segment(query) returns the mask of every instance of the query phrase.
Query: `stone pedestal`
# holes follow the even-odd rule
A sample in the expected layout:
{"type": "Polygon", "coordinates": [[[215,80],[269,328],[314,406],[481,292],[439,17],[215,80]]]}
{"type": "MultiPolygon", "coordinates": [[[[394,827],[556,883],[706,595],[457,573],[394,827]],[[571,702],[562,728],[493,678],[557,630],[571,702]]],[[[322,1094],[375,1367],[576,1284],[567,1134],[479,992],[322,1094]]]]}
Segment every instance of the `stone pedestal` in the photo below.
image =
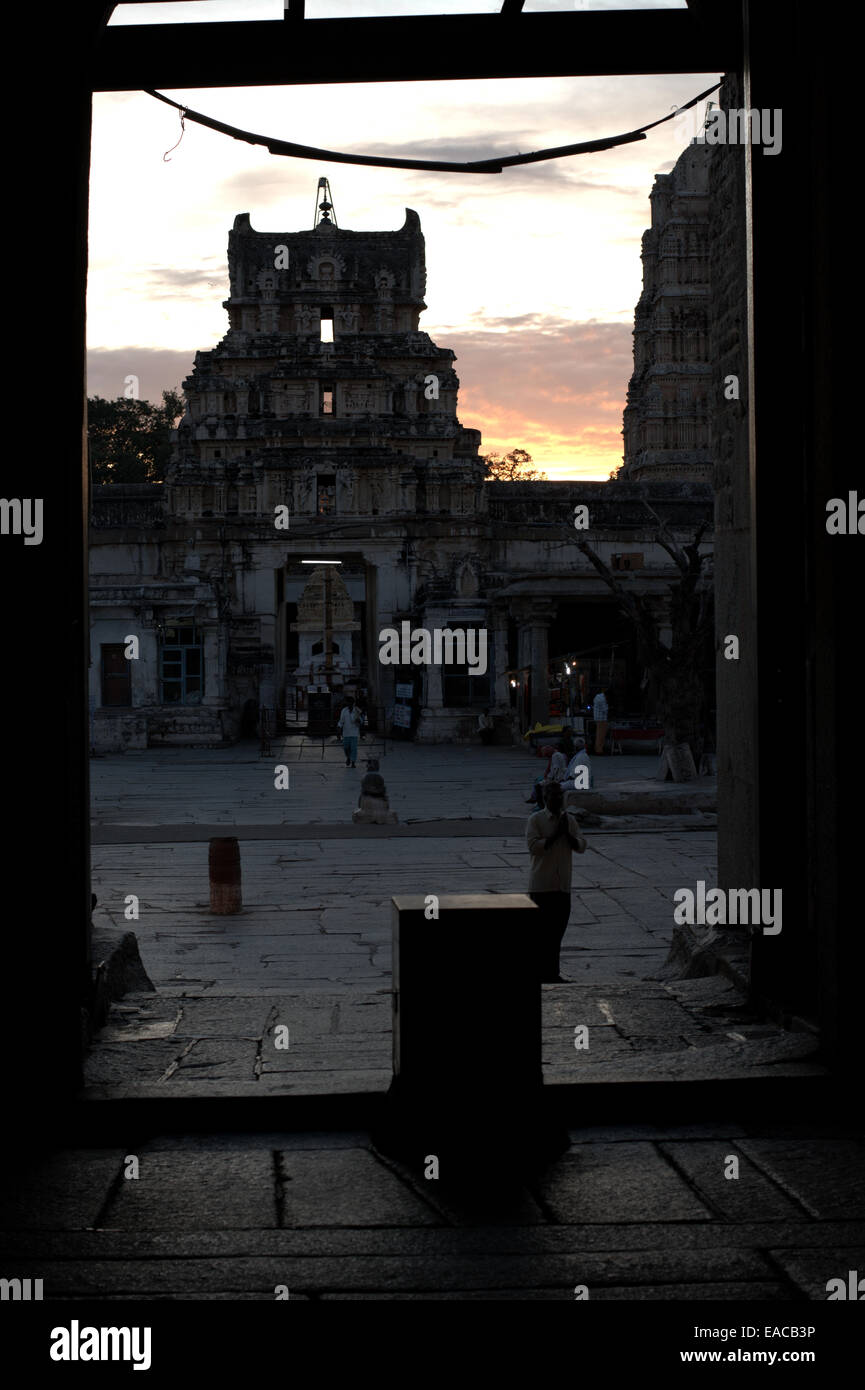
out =
{"type": "Polygon", "coordinates": [[[533,1162],[561,1148],[542,1115],[541,1016],[540,970],[536,957],[538,909],[527,894],[483,894],[430,897],[421,895],[393,897],[393,1034],[394,1078],[388,1097],[386,1120],[373,1140],[378,1148],[423,1171],[435,1157],[440,1180],[482,1186],[519,1173],[533,1162]]]}

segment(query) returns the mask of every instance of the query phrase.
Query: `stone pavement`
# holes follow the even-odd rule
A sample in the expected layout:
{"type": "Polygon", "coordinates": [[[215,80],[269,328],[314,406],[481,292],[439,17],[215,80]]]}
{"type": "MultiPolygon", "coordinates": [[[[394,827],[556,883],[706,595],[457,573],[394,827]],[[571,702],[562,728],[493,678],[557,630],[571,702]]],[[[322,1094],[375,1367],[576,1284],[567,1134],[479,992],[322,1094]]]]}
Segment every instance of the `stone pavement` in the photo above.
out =
{"type": "MultiPolygon", "coordinates": [[[[398,892],[511,891],[525,888],[526,854],[523,841],[499,836],[456,840],[416,838],[357,843],[327,840],[325,827],[319,840],[295,844],[242,840],[244,912],[232,917],[213,917],[208,910],[205,843],[95,847],[93,879],[101,900],[93,921],[123,926],[122,902],[130,890],[140,896],[140,920],[134,924],[144,965],[159,993],[128,996],[116,1005],[88,1060],[86,1076],[91,1096],[373,1093],[386,1090],[391,1074],[391,896],[398,892]],[[276,1028],[289,1028],[289,1050],[275,1050],[276,1028]]],[[[739,1075],[812,1075],[815,1041],[809,1033],[789,1033],[755,1018],[729,979],[663,980],[672,926],[672,893],[677,885],[714,877],[712,832],[637,832],[619,835],[589,830],[590,849],[575,862],[572,919],[562,950],[562,972],[574,983],[544,987],[544,1057],[547,1082],[702,1079],[739,1075]],[[574,1028],[589,1026],[588,1048],[574,1049],[574,1028]]],[[[453,942],[454,971],[459,970],[459,943],[453,942]]]]}
{"type": "MultiPolygon", "coordinates": [[[[149,977],[161,993],[277,993],[310,989],[390,987],[391,896],[401,893],[525,892],[528,882],[528,855],[523,834],[452,838],[446,835],[394,837],[385,832],[375,839],[330,839],[325,826],[314,841],[245,840],[239,826],[244,911],[229,918],[210,915],[207,842],[173,843],[171,826],[163,826],[160,841],[143,845],[93,845],[92,883],[99,900],[93,924],[134,930],[149,977]],[[130,893],[139,899],[138,922],[126,921],[124,903],[130,893]]],[[[588,849],[573,862],[573,909],[562,956],[563,974],[581,980],[640,979],[662,968],[672,934],[673,892],[700,879],[715,883],[715,836],[711,831],[609,833],[587,830],[588,849]]],[[[459,964],[458,943],[454,943],[454,968],[459,964]]]]}
{"type": "MultiPolygon", "coordinates": [[[[91,808],[96,841],[111,826],[349,824],[368,757],[378,757],[393,808],[401,821],[524,816],[528,809],[523,802],[546,763],[521,746],[481,747],[388,742],[386,757],[369,738],[359,745],[358,768],[346,769],[341,744],[293,735],[273,745],[272,755],[260,757],[257,742],[244,742],[225,749],[159,749],[96,757],[91,760],[91,808]],[[283,762],[289,769],[289,789],[274,788],[274,767],[283,762]]],[[[613,805],[619,798],[642,796],[646,812],[674,804],[714,810],[716,780],[707,776],[684,786],[653,781],[659,760],[653,755],[620,755],[592,759],[595,785],[613,805]]]]}
{"type": "MultiPolygon", "coordinates": [[[[284,744],[292,778],[288,793],[273,790],[272,760],[259,760],[250,744],[226,750],[164,750],[95,760],[93,875],[96,929],[135,930],[142,959],[158,995],[128,996],[115,1007],[87,1062],[90,1096],[376,1093],[386,1089],[391,1076],[391,898],[395,893],[522,892],[527,886],[524,792],[543,763],[521,748],[467,749],[395,744],[382,764],[394,806],[429,818],[394,827],[354,827],[347,823],[357,782],[337,746],[292,739],[284,744]],[[243,913],[216,918],[209,913],[206,835],[232,827],[242,845],[243,913]],[[127,895],[138,897],[139,920],[124,919],[127,895]],[[275,1050],[276,1028],[289,1027],[289,1050],[275,1050]]],[[[769,1074],[813,1075],[814,1040],[807,1034],[788,1034],[753,1017],[728,980],[663,981],[672,932],[673,892],[700,879],[715,883],[715,834],[701,815],[697,827],[675,816],[619,816],[587,831],[589,849],[574,860],[572,916],[562,949],[562,973],[574,983],[544,989],[545,1073],[549,1083],[769,1074]],[[575,1051],[574,1028],[589,1026],[588,1049],[575,1051]]],[[[650,780],[657,760],[634,756],[595,760],[598,783],[607,789],[650,780]]],[[[453,942],[454,971],[459,969],[459,942],[453,942]]]]}
{"type": "MultiPolygon", "coordinates": [[[[281,1285],[295,1301],[573,1301],[576,1287],[601,1302],[823,1301],[828,1280],[865,1267],[863,1142],[851,1124],[809,1114],[819,1074],[810,1033],[785,1033],[753,1017],[729,978],[676,979],[665,968],[675,887],[714,879],[714,836],[708,820],[618,816],[589,831],[591,849],[575,861],[574,908],[562,962],[573,983],[543,987],[545,1077],[553,1095],[610,1094],[624,1123],[571,1129],[571,1148],[509,1196],[477,1203],[375,1151],[367,1132],[310,1132],[278,1101],[355,1094],[364,1108],[378,1101],[390,1078],[390,897],[397,892],[507,891],[525,886],[524,795],[539,765],[522,750],[397,749],[382,766],[402,823],[398,834],[356,837],[348,823],[355,790],[339,756],[308,761],[310,749],[295,743],[290,794],[272,792],[272,766],[244,750],[166,750],[94,763],[96,927],[134,930],[157,991],[116,1002],[88,1061],[88,1087],[76,1122],[90,1145],[29,1154],[25,1174],[0,1186],[0,1227],[4,1278],[43,1278],[45,1300],[270,1302],[281,1285]],[[698,1123],[678,1114],[678,1095],[642,1106],[655,1124],[627,1124],[621,1081],[780,1078],[796,1087],[797,1113],[763,1119],[752,1089],[727,1091],[726,1113],[698,1123]],[[216,919],[207,910],[206,837],[211,826],[237,826],[243,865],[244,913],[216,919]],[[266,1097],[267,1114],[292,1132],[236,1133],[238,1098],[266,1097]],[[182,1132],[167,1133],[134,1107],[136,1097],[177,1097],[182,1132]],[[197,1125],[183,1101],[215,1098],[224,1132],[197,1125]],[[107,1106],[107,1129],[88,1128],[101,1102],[131,1097],[133,1105],[107,1106]],[[137,923],[122,916],[129,892],[141,899],[137,923]],[[274,1046],[279,1023],[289,1028],[289,1050],[274,1046]],[[587,1026],[588,1049],[573,1046],[578,1026],[587,1026]]],[[[645,783],[655,759],[613,759],[599,764],[599,782],[645,783]]],[[[495,1152],[507,1148],[509,1120],[503,1115],[495,1152]]]]}
{"type": "MultiPolygon", "coordinates": [[[[116,1004],[86,1062],[87,1098],[94,1100],[131,1096],[160,1098],[343,1095],[384,1093],[392,1076],[390,990],[373,993],[350,991],[253,996],[133,994],[116,1004]],[[277,1028],[287,1027],[288,1048],[276,1049],[277,1028]]],[[[543,1061],[546,1084],[570,1086],[644,1081],[716,1081],[727,1078],[820,1077],[815,1038],[808,1032],[787,1032],[755,1017],[732,982],[716,976],[692,981],[543,986],[543,1061]],[[575,1028],[587,1027],[577,1050],[575,1028]]],[[[477,1067],[495,1067],[495,1045],[492,1039],[489,1055],[472,1059],[477,1067]]]]}
{"type": "Polygon", "coordinates": [[[295,1300],[574,1300],[577,1285],[594,1301],[824,1301],[828,1281],[865,1268],[865,1144],[845,1125],[719,1124],[574,1129],[570,1150],[512,1197],[480,1211],[435,1182],[375,1154],[365,1133],[214,1134],[133,1139],[112,1149],[65,1149],[33,1160],[13,1191],[4,1185],[0,1201],[4,1278],[42,1277],[45,1300],[272,1300],[279,1285],[295,1300]],[[731,1157],[738,1161],[738,1178],[729,1180],[731,1157]],[[138,1177],[129,1177],[131,1157],[138,1159],[138,1177]]]}

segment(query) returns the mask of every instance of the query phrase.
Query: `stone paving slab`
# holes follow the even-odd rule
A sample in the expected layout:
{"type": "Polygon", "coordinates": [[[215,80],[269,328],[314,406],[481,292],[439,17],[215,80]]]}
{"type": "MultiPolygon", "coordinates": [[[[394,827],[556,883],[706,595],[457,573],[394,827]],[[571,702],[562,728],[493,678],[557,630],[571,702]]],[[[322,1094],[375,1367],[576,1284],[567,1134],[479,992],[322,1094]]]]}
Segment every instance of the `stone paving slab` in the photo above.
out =
{"type": "MultiPolygon", "coordinates": [[[[621,1084],[628,1082],[714,1081],[746,1077],[819,1079],[827,1075],[821,1063],[809,1061],[807,1052],[802,1058],[798,1054],[795,1043],[790,1042],[791,1053],[784,1051],[787,1045],[783,1039],[775,1045],[762,1048],[756,1043],[745,1049],[735,1047],[671,1050],[658,1039],[658,1046],[639,1051],[639,1061],[614,1058],[582,1065],[579,1077],[580,1084],[593,1085],[621,1084]]],[[[547,1072],[546,1083],[574,1079],[547,1072]]]]}
{"type": "Polygon", "coordinates": [[[282,1224],[287,1227],[343,1226],[358,1227],[389,1225],[421,1226],[437,1224],[438,1218],[429,1205],[394,1178],[393,1174],[368,1151],[359,1149],[332,1154],[328,1151],[310,1152],[281,1152],[279,1159],[283,1190],[282,1224]]]}
{"type": "Polygon", "coordinates": [[[238,1081],[254,1082],[259,1061],[257,1042],[253,1039],[245,1040],[246,1046],[241,1048],[234,1039],[198,1039],[182,1056],[175,1075],[179,1084],[190,1081],[206,1083],[211,1080],[223,1085],[238,1081]]]}
{"type": "Polygon", "coordinates": [[[659,1150],[701,1195],[703,1200],[713,1213],[731,1221],[747,1221],[755,1207],[766,1221],[808,1221],[809,1213],[754,1166],[733,1142],[660,1142],[659,1150]],[[738,1170],[734,1169],[730,1162],[731,1157],[737,1160],[738,1170]]]}
{"type": "Polygon", "coordinates": [[[271,1073],[263,1072],[253,1081],[231,1076],[189,1074],[186,1080],[172,1077],[170,1090],[164,1083],[118,1081],[88,1085],[83,1093],[86,1100],[94,1103],[106,1100],[154,1100],[213,1099],[254,1100],[263,1096],[296,1096],[304,1098],[330,1096],[362,1096],[384,1094],[392,1081],[390,1069],[363,1070],[342,1066],[338,1069],[322,1067],[309,1071],[271,1073]]]}
{"type": "Polygon", "coordinates": [[[94,1227],[112,1184],[121,1170],[123,1153],[116,1150],[62,1150],[45,1158],[33,1157],[15,1185],[6,1184],[0,1193],[0,1231],[60,1229],[94,1227]]]}
{"type": "Polygon", "coordinates": [[[369,1135],[364,1131],[329,1130],[325,1131],[276,1131],[269,1133],[256,1131],[252,1134],[231,1132],[221,1133],[169,1133],[147,1139],[147,1152],[171,1152],[208,1153],[222,1151],[234,1154],[247,1150],[290,1151],[364,1149],[369,1147],[369,1135]]]}
{"type": "MultiPolygon", "coordinates": [[[[410,1254],[417,1256],[543,1254],[578,1256],[587,1253],[662,1251],[673,1257],[679,1251],[772,1249],[775,1258],[788,1251],[798,1259],[816,1252],[820,1259],[851,1255],[865,1244],[864,1223],[727,1223],[722,1221],[666,1223],[663,1219],[639,1223],[567,1226],[524,1223],[503,1212],[496,1224],[396,1226],[348,1228],[322,1226],[296,1229],[126,1230],[39,1231],[39,1251],[54,1261],[99,1259],[105,1262],[153,1259],[222,1259],[252,1256],[283,1258],[333,1258],[410,1254]]],[[[14,1231],[4,1234],[4,1251],[9,1258],[24,1259],[33,1247],[33,1232],[14,1231]]]]}
{"type": "Polygon", "coordinates": [[[173,1259],[138,1262],[44,1262],[45,1288],[67,1295],[98,1296],[101,1289],[143,1297],[164,1297],[178,1292],[206,1296],[213,1292],[270,1292],[280,1283],[307,1294],[339,1291],[380,1292],[387,1297],[391,1290],[428,1292],[482,1290],[526,1286],[560,1290],[572,1299],[575,1284],[585,1284],[591,1291],[603,1287],[675,1284],[777,1282],[777,1273],[768,1259],[756,1251],[682,1251],[673,1256],[660,1252],[590,1254],[567,1256],[545,1255],[473,1256],[401,1255],[396,1258],[369,1255],[332,1259],[241,1257],[227,1261],[173,1259]]]}
{"type": "Polygon", "coordinates": [[[130,1063],[134,1064],[134,1078],[137,1084],[154,1084],[169,1081],[178,1068],[184,1049],[191,1045],[188,1040],[169,1039],[144,1040],[126,1044],[99,1043],[93,1048],[86,1061],[85,1070],[88,1085],[100,1087],[122,1087],[125,1079],[130,1078],[130,1063]]]}
{"type": "MultiPolygon", "coordinates": [[[[858,1246],[844,1247],[843,1253],[809,1249],[778,1249],[773,1246],[768,1252],[770,1256],[801,1292],[806,1297],[812,1300],[826,1300],[828,1295],[827,1286],[830,1280],[839,1278],[843,1280],[849,1296],[849,1273],[854,1270],[860,1279],[865,1277],[865,1243],[858,1246]]],[[[863,1295],[859,1294],[858,1301],[862,1301],[863,1295]]]]}
{"type": "Polygon", "coordinates": [[[862,1219],[865,1215],[865,1141],[858,1139],[839,1139],[815,1143],[806,1139],[762,1139],[751,1138],[742,1141],[742,1151],[782,1188],[790,1193],[814,1216],[824,1219],[862,1219]]]}
{"type": "MultiPolygon", "coordinates": [[[[626,1286],[594,1289],[590,1296],[595,1302],[616,1301],[749,1301],[784,1301],[795,1299],[796,1295],[788,1286],[777,1283],[741,1283],[732,1282],[704,1285],[683,1284],[626,1286]]],[[[318,1301],[324,1302],[347,1301],[357,1302],[376,1301],[386,1298],[390,1301],[553,1301],[574,1300],[571,1290],[531,1289],[501,1289],[493,1291],[464,1290],[448,1293],[345,1293],[320,1295],[318,1301]]]]}
{"type": "Polygon", "coordinates": [[[564,1155],[540,1186],[540,1194],[545,1206],[555,1221],[570,1224],[595,1224],[606,1221],[638,1220],[648,1209],[664,1210],[666,1221],[710,1220],[712,1214],[707,1205],[699,1199],[654,1145],[637,1143],[621,1146],[598,1143],[564,1155]]]}
{"type": "Polygon", "coordinates": [[[138,1154],[140,1178],[121,1181],[114,1190],[102,1223],[113,1230],[144,1228],[176,1231],[190,1228],[215,1230],[246,1226],[257,1230],[278,1224],[273,1155],[267,1150],[243,1150],[234,1153],[223,1151],[201,1155],[186,1153],[149,1153],[144,1149],[138,1154]]]}
{"type": "MultiPolygon", "coordinates": [[[[273,1303],[275,1299],[275,1289],[256,1292],[218,1292],[210,1291],[205,1294],[198,1292],[172,1292],[170,1296],[171,1302],[186,1302],[217,1301],[233,1303],[259,1301],[273,1303]]],[[[98,1297],[100,1302],[121,1303],[140,1303],[142,1295],[138,1293],[130,1294],[108,1294],[100,1293],[98,1297]]],[[[80,1305],[81,1295],[77,1294],[55,1295],[51,1297],[51,1302],[67,1302],[80,1305]]],[[[290,1293],[290,1301],[307,1303],[317,1301],[304,1294],[298,1293],[290,1293]]]]}

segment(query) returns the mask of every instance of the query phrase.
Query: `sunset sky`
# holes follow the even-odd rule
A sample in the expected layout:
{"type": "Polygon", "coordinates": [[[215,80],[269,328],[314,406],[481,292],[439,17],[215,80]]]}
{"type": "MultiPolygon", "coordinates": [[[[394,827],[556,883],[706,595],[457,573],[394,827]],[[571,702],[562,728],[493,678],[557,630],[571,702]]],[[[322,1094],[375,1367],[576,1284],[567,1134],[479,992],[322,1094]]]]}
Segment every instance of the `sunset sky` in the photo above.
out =
{"type": "MultiPolygon", "coordinates": [[[[550,478],[605,478],[621,461],[622,412],[632,364],[632,313],[641,288],[640,238],[649,221],[648,197],[656,172],[668,172],[684,145],[681,122],[671,121],[635,145],[483,175],[368,169],[274,156],[187,121],[181,145],[163,160],[180,135],[179,113],[142,93],[107,93],[94,96],[88,313],[89,395],[119,396],[128,373],[139,376],[141,396],[156,401],[189,373],[195,351],[212,347],[226,332],[227,234],[237,212],[249,212],[255,230],[279,232],[312,226],[317,177],[329,177],[339,225],[359,231],[401,227],[406,206],[418,211],[426,240],[428,308],[419,325],[439,344],[457,352],[460,421],[483,432],[482,452],[526,448],[550,478]]],[[[464,160],[521,152],[625,132],[667,113],[716,81],[720,73],[641,77],[506,80],[175,91],[166,94],[200,112],[255,132],[343,151],[464,160]]],[[[213,0],[197,5],[140,4],[119,8],[112,22],[166,22],[167,18],[272,20],[282,14],[281,0],[213,0]]],[[[498,11],[500,0],[318,0],[306,0],[309,17],[498,11]]],[[[604,4],[527,0],[526,10],[616,7],[604,4]]]]}

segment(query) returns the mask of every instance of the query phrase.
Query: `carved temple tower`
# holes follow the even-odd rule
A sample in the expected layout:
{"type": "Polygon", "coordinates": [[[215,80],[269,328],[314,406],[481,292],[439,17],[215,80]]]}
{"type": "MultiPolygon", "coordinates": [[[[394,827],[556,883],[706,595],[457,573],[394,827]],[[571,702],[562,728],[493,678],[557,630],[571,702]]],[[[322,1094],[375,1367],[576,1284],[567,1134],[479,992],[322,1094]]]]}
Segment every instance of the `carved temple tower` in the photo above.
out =
{"type": "Polygon", "coordinates": [[[290,232],[257,232],[246,213],[237,216],[229,236],[229,331],[214,349],[196,354],[193,370],[183,385],[189,407],[177,429],[175,453],[166,477],[166,512],[178,526],[203,525],[202,540],[216,530],[230,548],[231,575],[222,576],[226,694],[234,708],[243,697],[269,700],[271,678],[277,702],[305,701],[306,691],[357,686],[381,706],[394,698],[377,667],[377,627],[411,611],[422,567],[412,575],[404,563],[405,523],[442,515],[455,522],[474,520],[483,506],[483,465],[478,456],[480,431],[462,428],[456,415],[458,383],[452,350],[438,347],[419,327],[426,282],[424,240],[418,215],[407,208],[403,227],[391,232],[360,232],[338,227],[325,197],[312,229],[290,232]],[[320,592],[340,600],[314,641],[320,592]],[[331,583],[322,586],[322,569],[307,567],[315,557],[340,559],[331,583]],[[377,554],[369,540],[389,533],[399,538],[399,550],[377,554]],[[238,576],[237,569],[255,569],[259,578],[238,576]],[[282,507],[284,530],[274,520],[282,507]]]}
{"type": "Polygon", "coordinates": [[[624,465],[617,476],[631,480],[711,480],[709,385],[711,376],[709,326],[711,303],[709,267],[710,224],[708,172],[713,147],[695,141],[683,151],[669,174],[657,174],[651,194],[652,224],[642,239],[643,289],[635,311],[634,344],[634,371],[629,384],[624,419],[624,465]]]}

